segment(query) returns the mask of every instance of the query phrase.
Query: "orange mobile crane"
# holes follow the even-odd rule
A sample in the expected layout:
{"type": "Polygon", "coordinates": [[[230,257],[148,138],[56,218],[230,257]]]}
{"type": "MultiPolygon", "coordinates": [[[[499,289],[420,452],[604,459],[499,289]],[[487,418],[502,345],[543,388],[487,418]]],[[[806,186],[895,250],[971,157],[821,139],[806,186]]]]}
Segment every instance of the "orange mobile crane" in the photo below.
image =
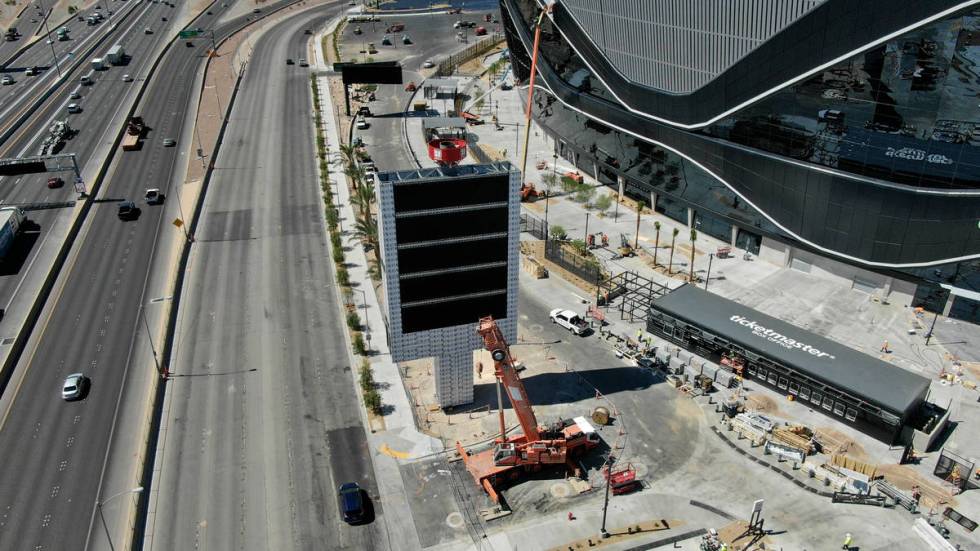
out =
{"type": "Polygon", "coordinates": [[[514,362],[502,333],[494,319],[489,316],[480,319],[478,331],[494,361],[500,426],[500,436],[496,438],[492,447],[476,453],[467,452],[457,440],[457,451],[464,461],[466,468],[494,502],[499,502],[499,496],[494,486],[500,481],[517,479],[523,472],[539,470],[543,466],[567,464],[573,471],[578,469],[569,459],[597,446],[599,442],[599,436],[592,425],[583,417],[560,421],[550,426],[539,426],[522,382],[514,366],[514,362]],[[506,388],[507,395],[518,418],[523,433],[507,437],[503,411],[501,384],[506,388]]]}

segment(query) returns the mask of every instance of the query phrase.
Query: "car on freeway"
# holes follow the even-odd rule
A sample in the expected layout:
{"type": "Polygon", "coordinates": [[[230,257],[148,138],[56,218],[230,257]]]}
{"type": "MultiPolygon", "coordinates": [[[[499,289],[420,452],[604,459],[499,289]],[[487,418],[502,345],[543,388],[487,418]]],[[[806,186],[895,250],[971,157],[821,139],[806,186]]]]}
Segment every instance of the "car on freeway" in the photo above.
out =
{"type": "Polygon", "coordinates": [[[590,329],[588,323],[572,311],[558,308],[551,311],[549,315],[552,322],[567,329],[574,334],[580,336],[587,334],[590,329]]]}
{"type": "Polygon", "coordinates": [[[164,195],[159,189],[155,188],[151,188],[146,190],[144,198],[147,204],[151,205],[158,204],[162,204],[164,200],[164,195]]]}
{"type": "Polygon", "coordinates": [[[124,74],[122,78],[122,81],[125,82],[131,82],[133,81],[133,77],[132,76],[128,74],[124,74]]]}
{"type": "Polygon", "coordinates": [[[82,113],[82,109],[78,104],[74,103],[70,103],[67,107],[67,112],[70,114],[82,113]]]}
{"type": "Polygon", "coordinates": [[[46,45],[51,45],[55,42],[51,39],[47,39],[45,42],[46,45]]]}
{"type": "Polygon", "coordinates": [[[15,83],[15,80],[9,75],[3,75],[3,77],[0,77],[0,84],[5,85],[11,85],[15,83]]]}
{"type": "Polygon", "coordinates": [[[408,45],[412,44],[412,40],[409,35],[406,34],[402,36],[402,40],[403,44],[408,45]]]}
{"type": "Polygon", "coordinates": [[[176,140],[175,140],[171,138],[167,138],[162,141],[162,145],[165,147],[172,147],[176,145],[176,140]]]}
{"type": "Polygon", "coordinates": [[[34,76],[40,73],[40,69],[38,67],[34,66],[29,66],[25,71],[25,75],[30,76],[34,76]]]}
{"type": "Polygon", "coordinates": [[[261,13],[261,9],[258,8],[254,8],[252,11],[253,14],[257,14],[261,13]]]}
{"type": "Polygon", "coordinates": [[[340,509],[342,513],[343,520],[349,524],[356,524],[364,521],[366,517],[365,512],[365,506],[361,488],[354,482],[350,482],[340,485],[339,492],[340,509]]]}
{"type": "Polygon", "coordinates": [[[79,99],[82,97],[80,92],[76,89],[77,90],[73,90],[69,95],[69,99],[79,99]]]}
{"type": "Polygon", "coordinates": [[[129,220],[137,218],[140,213],[140,211],[133,201],[126,200],[118,204],[117,214],[120,220],[129,220]]]}
{"type": "Polygon", "coordinates": [[[153,29],[149,27],[145,27],[147,28],[144,28],[144,34],[150,35],[148,34],[153,34],[153,29]]]}
{"type": "Polygon", "coordinates": [[[308,67],[309,65],[306,59],[302,58],[300,58],[299,61],[299,65],[302,67],[308,67]]]}
{"type": "Polygon", "coordinates": [[[356,120],[356,127],[361,130],[369,128],[369,124],[364,117],[365,116],[358,116],[356,120]]]}
{"type": "Polygon", "coordinates": [[[312,35],[312,31],[309,29],[305,29],[304,31],[304,35],[312,35]]]}
{"type": "Polygon", "coordinates": [[[373,116],[373,114],[368,106],[364,105],[359,107],[356,113],[356,115],[365,117],[369,117],[373,116]]]}
{"type": "Polygon", "coordinates": [[[67,376],[63,383],[62,390],[62,398],[67,401],[77,400],[83,398],[85,392],[89,385],[89,380],[83,373],[75,373],[67,376]]]}
{"type": "Polygon", "coordinates": [[[63,179],[59,177],[50,177],[47,181],[47,187],[50,189],[55,189],[63,187],[64,183],[63,179]]]}
{"type": "Polygon", "coordinates": [[[430,59],[426,59],[423,63],[423,68],[431,68],[435,66],[434,62],[430,59]]]}
{"type": "Polygon", "coordinates": [[[294,62],[292,58],[287,58],[286,60],[286,64],[289,65],[294,65],[294,62]]]}

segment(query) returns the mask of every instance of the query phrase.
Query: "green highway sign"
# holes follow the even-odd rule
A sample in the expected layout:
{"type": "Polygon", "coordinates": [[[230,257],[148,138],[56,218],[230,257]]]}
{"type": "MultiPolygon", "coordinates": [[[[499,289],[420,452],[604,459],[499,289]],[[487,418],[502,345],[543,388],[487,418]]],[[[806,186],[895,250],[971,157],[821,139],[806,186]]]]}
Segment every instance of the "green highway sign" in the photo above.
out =
{"type": "Polygon", "coordinates": [[[196,37],[200,31],[200,29],[186,29],[188,30],[183,30],[179,32],[179,38],[183,39],[196,37]]]}

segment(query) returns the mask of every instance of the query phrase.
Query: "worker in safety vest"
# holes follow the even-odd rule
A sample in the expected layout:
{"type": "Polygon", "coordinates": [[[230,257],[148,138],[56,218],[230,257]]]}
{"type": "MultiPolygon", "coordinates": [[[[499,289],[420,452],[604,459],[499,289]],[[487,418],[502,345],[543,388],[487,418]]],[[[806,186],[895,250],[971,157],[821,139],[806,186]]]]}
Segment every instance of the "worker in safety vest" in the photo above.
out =
{"type": "Polygon", "coordinates": [[[846,533],[844,540],[844,542],[841,549],[848,550],[850,549],[853,541],[852,536],[850,533],[846,533]]]}

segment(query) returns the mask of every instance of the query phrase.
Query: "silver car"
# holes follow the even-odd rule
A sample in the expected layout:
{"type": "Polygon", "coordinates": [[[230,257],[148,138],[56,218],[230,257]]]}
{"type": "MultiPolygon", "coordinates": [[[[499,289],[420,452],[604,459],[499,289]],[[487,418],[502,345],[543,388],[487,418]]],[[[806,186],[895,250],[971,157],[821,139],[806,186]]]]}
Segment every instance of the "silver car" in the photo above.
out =
{"type": "Polygon", "coordinates": [[[75,373],[67,376],[63,384],[62,391],[62,398],[67,401],[76,400],[82,398],[85,390],[88,385],[88,380],[83,373],[75,373]]]}

